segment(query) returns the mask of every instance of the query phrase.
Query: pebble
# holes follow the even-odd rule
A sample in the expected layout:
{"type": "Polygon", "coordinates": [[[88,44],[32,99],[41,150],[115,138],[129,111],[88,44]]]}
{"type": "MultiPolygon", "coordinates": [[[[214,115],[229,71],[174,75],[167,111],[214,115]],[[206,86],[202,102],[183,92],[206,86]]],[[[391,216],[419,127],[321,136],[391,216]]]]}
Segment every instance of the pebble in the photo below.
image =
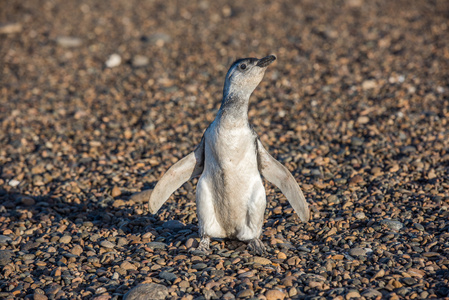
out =
{"type": "Polygon", "coordinates": [[[13,253],[9,250],[0,250],[0,266],[4,266],[6,265],[10,262],[12,257],[13,257],[13,253]]]}
{"type": "Polygon", "coordinates": [[[120,264],[120,268],[121,268],[125,270],[136,270],[137,268],[136,266],[128,261],[125,261],[120,264]]]}
{"type": "Polygon", "coordinates": [[[267,291],[265,294],[266,299],[269,300],[283,300],[285,297],[286,296],[285,293],[277,289],[274,289],[267,291]]]}
{"type": "Polygon", "coordinates": [[[141,55],[137,55],[133,57],[132,62],[132,66],[135,67],[144,67],[148,65],[149,63],[149,58],[145,56],[141,55]]]}
{"type": "Polygon", "coordinates": [[[33,298],[33,300],[46,300],[49,298],[45,295],[37,293],[34,293],[33,298]]]}
{"type": "Polygon", "coordinates": [[[35,200],[31,197],[25,196],[20,198],[21,203],[26,206],[31,206],[35,205],[35,200]]]}
{"type": "Polygon", "coordinates": [[[106,67],[111,68],[117,67],[121,64],[122,60],[120,55],[115,53],[111,55],[110,55],[106,62],[105,63],[106,67]]]}
{"type": "Polygon", "coordinates": [[[168,246],[164,243],[158,242],[151,242],[147,243],[147,246],[152,249],[164,249],[168,246]]]}
{"type": "Polygon", "coordinates": [[[366,250],[362,248],[357,247],[355,248],[350,249],[349,254],[352,256],[365,256],[366,254],[366,250]]]}
{"type": "Polygon", "coordinates": [[[361,220],[365,219],[366,217],[365,213],[363,212],[355,212],[354,216],[355,216],[356,219],[361,220]]]}
{"type": "Polygon", "coordinates": [[[132,289],[124,295],[123,300],[141,300],[152,299],[156,300],[161,299],[165,299],[169,294],[168,288],[160,284],[152,283],[147,284],[141,284],[132,289]]]}
{"type": "Polygon", "coordinates": [[[365,297],[367,299],[376,299],[380,297],[380,298],[382,297],[382,293],[375,289],[369,288],[371,289],[368,289],[363,292],[362,292],[361,296],[365,297]]]}
{"type": "Polygon", "coordinates": [[[56,41],[59,46],[67,48],[71,48],[78,47],[82,45],[82,41],[80,38],[76,37],[65,36],[61,36],[56,38],[56,41]]]}
{"type": "Polygon", "coordinates": [[[356,290],[351,290],[345,295],[345,299],[349,300],[353,299],[357,299],[361,297],[360,293],[356,290]]]}
{"type": "Polygon", "coordinates": [[[252,262],[257,263],[263,265],[267,265],[272,264],[271,260],[267,259],[267,258],[255,256],[255,257],[250,258],[249,261],[252,262]]]}
{"type": "Polygon", "coordinates": [[[113,243],[107,240],[102,240],[104,241],[100,242],[100,245],[105,248],[111,249],[115,247],[116,245],[113,243]]]}
{"type": "Polygon", "coordinates": [[[67,244],[71,242],[72,238],[72,237],[68,235],[66,235],[62,236],[59,240],[59,242],[63,244],[67,244]]]}
{"type": "Polygon", "coordinates": [[[386,219],[381,221],[381,224],[387,227],[392,230],[396,231],[400,231],[398,230],[402,229],[403,225],[400,221],[386,219]]]}
{"type": "Polygon", "coordinates": [[[6,244],[11,241],[13,240],[9,237],[4,235],[0,235],[0,244],[6,244]]]}
{"type": "Polygon", "coordinates": [[[179,277],[173,273],[164,271],[159,274],[159,277],[168,281],[173,281],[177,279],[179,277]]]}
{"type": "Polygon", "coordinates": [[[111,192],[111,196],[113,197],[117,197],[121,195],[121,191],[119,187],[118,186],[114,186],[114,187],[111,192]]]}
{"type": "Polygon", "coordinates": [[[22,31],[22,24],[20,23],[8,23],[4,24],[0,24],[0,34],[9,34],[18,33],[22,31]]]}
{"type": "Polygon", "coordinates": [[[203,263],[197,263],[192,265],[192,269],[201,270],[207,267],[207,264],[203,263]]]}

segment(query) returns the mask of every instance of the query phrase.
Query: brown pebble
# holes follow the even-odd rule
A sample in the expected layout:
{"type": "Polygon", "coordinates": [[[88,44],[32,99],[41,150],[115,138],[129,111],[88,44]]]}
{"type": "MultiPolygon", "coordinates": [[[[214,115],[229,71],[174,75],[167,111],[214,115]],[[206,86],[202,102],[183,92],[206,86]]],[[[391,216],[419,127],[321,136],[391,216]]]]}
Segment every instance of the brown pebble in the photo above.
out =
{"type": "Polygon", "coordinates": [[[119,187],[118,186],[114,186],[112,190],[111,195],[113,197],[117,197],[121,195],[121,191],[119,187]]]}
{"type": "Polygon", "coordinates": [[[285,297],[286,296],[285,293],[277,289],[274,289],[267,291],[265,294],[266,299],[269,300],[283,300],[285,297]]]}
{"type": "Polygon", "coordinates": [[[33,300],[46,300],[49,298],[45,295],[37,293],[34,293],[33,298],[33,300]]]}

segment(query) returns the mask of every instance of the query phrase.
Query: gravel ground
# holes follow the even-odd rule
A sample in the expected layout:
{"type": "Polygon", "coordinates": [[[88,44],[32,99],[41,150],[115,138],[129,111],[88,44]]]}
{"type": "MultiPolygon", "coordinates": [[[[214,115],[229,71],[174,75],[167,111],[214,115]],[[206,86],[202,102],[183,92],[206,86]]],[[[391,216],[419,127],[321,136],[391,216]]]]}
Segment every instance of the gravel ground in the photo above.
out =
{"type": "Polygon", "coordinates": [[[406,299],[449,298],[449,3],[445,0],[423,1],[352,0],[342,1],[231,1],[226,4],[209,1],[62,1],[8,1],[0,3],[0,266],[0,299],[120,299],[135,286],[168,299],[229,299],[240,298],[279,299],[406,299]],[[283,195],[267,183],[268,205],[262,237],[270,252],[264,257],[253,256],[242,242],[213,240],[210,256],[192,252],[199,242],[194,198],[196,181],[186,183],[154,216],[147,214],[147,206],[132,194],[151,188],[168,167],[193,149],[218,110],[225,73],[234,59],[249,56],[261,57],[273,52],[278,58],[252,96],[249,118],[269,151],[292,171],[311,205],[312,219],[301,224],[283,195]]]}

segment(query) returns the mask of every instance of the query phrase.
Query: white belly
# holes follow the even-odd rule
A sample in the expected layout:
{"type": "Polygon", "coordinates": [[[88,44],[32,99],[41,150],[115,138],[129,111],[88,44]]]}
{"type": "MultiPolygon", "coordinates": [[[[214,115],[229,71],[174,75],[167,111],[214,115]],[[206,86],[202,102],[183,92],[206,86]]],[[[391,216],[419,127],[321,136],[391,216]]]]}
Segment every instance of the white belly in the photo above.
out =
{"type": "Polygon", "coordinates": [[[197,192],[197,209],[201,233],[209,236],[222,238],[227,237],[236,238],[240,240],[250,240],[259,237],[261,233],[266,202],[265,192],[257,165],[255,136],[248,127],[236,128],[228,130],[217,130],[213,123],[205,134],[205,163],[203,172],[198,183],[197,192]]]}

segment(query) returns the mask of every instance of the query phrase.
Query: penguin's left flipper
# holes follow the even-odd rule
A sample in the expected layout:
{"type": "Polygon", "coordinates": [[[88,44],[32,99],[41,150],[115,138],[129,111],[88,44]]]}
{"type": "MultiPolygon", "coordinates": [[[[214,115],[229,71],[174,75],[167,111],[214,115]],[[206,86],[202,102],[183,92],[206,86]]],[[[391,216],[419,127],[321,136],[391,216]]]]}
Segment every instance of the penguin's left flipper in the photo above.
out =
{"type": "Polygon", "coordinates": [[[309,211],[308,204],[298,184],[293,176],[288,169],[270,155],[263,146],[259,139],[257,139],[257,150],[259,169],[260,172],[263,177],[278,187],[286,197],[289,202],[301,220],[306,223],[309,219],[309,211]]]}
{"type": "Polygon", "coordinates": [[[185,157],[180,160],[171,167],[168,170],[161,178],[156,185],[151,194],[149,201],[149,209],[152,214],[155,214],[168,199],[172,193],[182,186],[185,182],[202,174],[204,166],[204,136],[195,150],[185,157]]]}

